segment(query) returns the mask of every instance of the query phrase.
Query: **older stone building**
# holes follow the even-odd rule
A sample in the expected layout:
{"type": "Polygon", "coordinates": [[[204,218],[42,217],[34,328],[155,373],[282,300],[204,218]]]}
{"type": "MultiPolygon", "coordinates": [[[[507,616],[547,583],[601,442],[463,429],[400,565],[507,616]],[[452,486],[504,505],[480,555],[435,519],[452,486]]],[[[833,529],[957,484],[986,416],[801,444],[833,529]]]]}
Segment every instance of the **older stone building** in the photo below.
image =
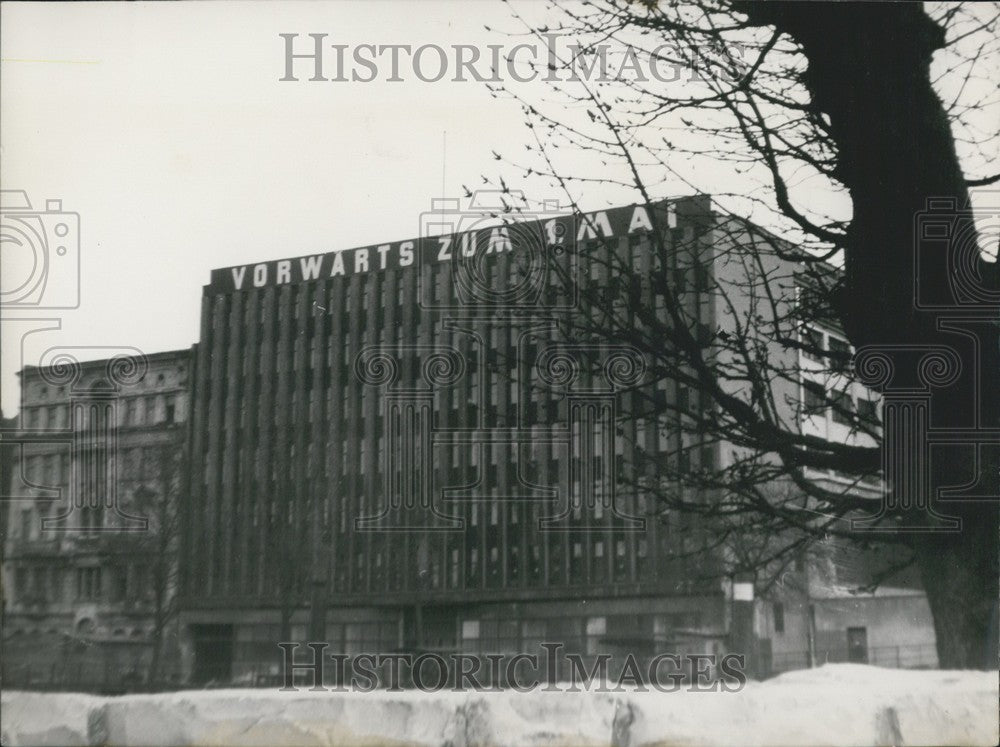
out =
{"type": "Polygon", "coordinates": [[[5,685],[45,684],[99,687],[168,676],[162,653],[172,644],[171,618],[176,557],[176,506],[189,406],[187,391],[190,351],[183,350],[79,362],[77,349],[49,351],[39,367],[27,366],[21,373],[22,402],[5,479],[6,527],[4,565],[5,611],[3,641],[5,685]]]}

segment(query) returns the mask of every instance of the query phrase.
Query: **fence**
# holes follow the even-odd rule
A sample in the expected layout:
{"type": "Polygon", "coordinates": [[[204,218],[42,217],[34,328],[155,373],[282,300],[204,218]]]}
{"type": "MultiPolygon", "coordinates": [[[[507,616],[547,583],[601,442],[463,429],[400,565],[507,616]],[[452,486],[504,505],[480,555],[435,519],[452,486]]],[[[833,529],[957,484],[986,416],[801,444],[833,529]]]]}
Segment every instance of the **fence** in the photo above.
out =
{"type": "MultiPolygon", "coordinates": [[[[155,682],[146,681],[144,670],[133,663],[124,663],[109,657],[70,657],[48,662],[3,662],[2,688],[47,691],[74,691],[104,694],[119,694],[127,692],[150,692],[183,689],[192,685],[180,681],[176,674],[170,674],[155,682]]],[[[919,669],[937,668],[938,664],[936,649],[933,645],[906,645],[868,648],[866,664],[890,668],[919,669]]],[[[281,687],[285,679],[276,663],[242,662],[235,665],[229,678],[198,685],[202,687],[281,687]]],[[[805,651],[775,653],[758,673],[775,675],[786,671],[809,668],[809,654],[805,651]]],[[[817,650],[815,664],[851,662],[848,650],[844,648],[817,650]]],[[[326,685],[341,685],[352,670],[350,662],[346,662],[346,671],[338,678],[333,667],[326,667],[326,685]]],[[[312,683],[311,673],[299,670],[293,679],[298,687],[309,687],[312,683]]],[[[612,680],[617,676],[616,662],[611,662],[608,673],[612,680]]],[[[454,681],[454,672],[448,672],[449,684],[454,681]]],[[[403,687],[410,685],[404,678],[403,687]]]]}
{"type": "Polygon", "coordinates": [[[71,639],[65,636],[49,635],[23,640],[17,639],[4,642],[2,664],[0,668],[0,685],[6,689],[89,692],[107,694],[179,688],[179,679],[176,675],[176,662],[165,656],[161,663],[161,669],[165,673],[156,684],[147,681],[152,648],[148,641],[89,640],[71,639]]]}
{"type": "MultiPolygon", "coordinates": [[[[938,664],[936,647],[931,644],[872,647],[867,649],[867,656],[864,660],[852,659],[847,648],[818,648],[815,657],[815,665],[820,666],[826,663],[862,663],[889,668],[920,669],[937,668],[938,664]]],[[[770,669],[773,674],[792,670],[810,668],[808,651],[774,653],[771,658],[770,669]]]]}

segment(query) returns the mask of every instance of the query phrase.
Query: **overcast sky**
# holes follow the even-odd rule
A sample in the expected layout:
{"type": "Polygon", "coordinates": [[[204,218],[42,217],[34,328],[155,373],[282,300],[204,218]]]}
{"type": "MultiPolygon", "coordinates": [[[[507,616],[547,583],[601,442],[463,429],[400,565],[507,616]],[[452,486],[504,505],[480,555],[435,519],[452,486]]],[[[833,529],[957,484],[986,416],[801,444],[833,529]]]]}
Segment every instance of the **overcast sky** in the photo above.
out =
{"type": "MultiPolygon", "coordinates": [[[[119,345],[150,352],[187,347],[197,340],[201,289],[212,268],[403,239],[417,235],[420,215],[437,195],[459,196],[462,184],[478,185],[482,173],[501,169],[491,152],[516,153],[529,140],[516,102],[492,98],[482,83],[419,80],[359,82],[284,82],[284,33],[327,33],[327,43],[362,44],[512,45],[518,41],[483,28],[518,29],[501,1],[297,3],[3,4],[0,73],[0,176],[4,190],[24,189],[36,209],[48,199],[62,199],[62,210],[80,214],[80,307],[76,310],[19,312],[38,321],[10,321],[18,315],[8,311],[3,325],[2,408],[7,417],[18,409],[15,371],[24,363],[37,365],[41,351],[54,346],[95,346],[87,358],[100,357],[119,345]],[[61,325],[26,337],[25,331],[61,325]]],[[[594,188],[582,202],[587,209],[624,199],[609,189],[594,188]]],[[[722,168],[716,179],[733,189],[722,168]]],[[[691,192],[680,181],[674,193],[691,192]]]]}
{"type": "MultiPolygon", "coordinates": [[[[40,350],[54,345],[133,346],[147,352],[187,347],[197,340],[200,294],[212,268],[256,260],[319,252],[416,236],[420,214],[443,189],[454,196],[492,165],[492,149],[511,149],[525,138],[517,105],[493,99],[479,82],[284,82],[283,32],[324,33],[345,44],[502,43],[483,29],[486,23],[511,25],[502,3],[388,3],[226,3],[2,5],[2,188],[25,190],[36,209],[48,198],[62,198],[64,211],[79,212],[81,224],[81,305],[79,310],[28,314],[61,319],[62,329],[26,338],[26,363],[36,363],[40,350]],[[447,129],[447,163],[443,164],[443,132],[447,129]]],[[[3,411],[9,417],[17,408],[15,371],[20,367],[19,338],[29,325],[4,324],[3,411]]]]}

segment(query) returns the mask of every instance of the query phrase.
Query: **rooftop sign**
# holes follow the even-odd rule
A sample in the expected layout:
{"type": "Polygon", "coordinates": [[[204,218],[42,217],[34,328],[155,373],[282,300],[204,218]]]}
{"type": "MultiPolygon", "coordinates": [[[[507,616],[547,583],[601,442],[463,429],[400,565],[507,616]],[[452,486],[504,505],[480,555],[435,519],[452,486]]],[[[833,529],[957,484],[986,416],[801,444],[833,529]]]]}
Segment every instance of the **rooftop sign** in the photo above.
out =
{"type": "Polygon", "coordinates": [[[294,284],[419,265],[476,260],[511,252],[536,252],[554,247],[571,247],[580,242],[605,239],[616,239],[633,233],[653,231],[655,219],[659,230],[676,227],[675,203],[659,203],[650,210],[640,204],[584,214],[572,214],[564,211],[550,210],[514,218],[493,212],[457,210],[457,201],[441,201],[440,209],[423,214],[421,221],[421,238],[237,266],[213,270],[210,283],[205,289],[206,295],[231,293],[279,285],[294,284]]]}

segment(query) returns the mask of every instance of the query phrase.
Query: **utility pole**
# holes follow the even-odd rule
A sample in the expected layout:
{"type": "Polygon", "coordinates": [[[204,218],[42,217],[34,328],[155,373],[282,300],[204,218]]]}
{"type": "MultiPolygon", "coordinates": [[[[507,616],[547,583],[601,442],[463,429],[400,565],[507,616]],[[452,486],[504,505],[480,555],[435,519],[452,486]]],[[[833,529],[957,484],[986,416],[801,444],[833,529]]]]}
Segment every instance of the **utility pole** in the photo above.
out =
{"type": "Polygon", "coordinates": [[[754,581],[746,574],[735,574],[732,581],[732,608],[731,641],[734,653],[746,656],[749,672],[758,673],[754,629],[754,581]]]}

